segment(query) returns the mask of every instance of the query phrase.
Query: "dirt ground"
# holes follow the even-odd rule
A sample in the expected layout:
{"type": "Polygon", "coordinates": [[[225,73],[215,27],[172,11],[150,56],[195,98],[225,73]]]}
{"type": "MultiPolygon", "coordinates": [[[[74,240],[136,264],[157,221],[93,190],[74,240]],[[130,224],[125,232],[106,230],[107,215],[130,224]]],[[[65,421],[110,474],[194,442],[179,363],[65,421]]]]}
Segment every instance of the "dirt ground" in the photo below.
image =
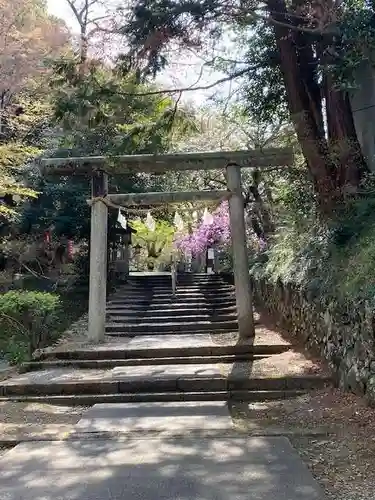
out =
{"type": "Polygon", "coordinates": [[[375,410],[366,406],[365,402],[356,396],[344,393],[336,389],[330,388],[321,391],[291,400],[276,402],[253,404],[240,404],[232,406],[232,416],[239,427],[250,432],[268,432],[284,435],[288,437],[325,491],[329,500],[375,500],[375,410]]]}
{"type": "Polygon", "coordinates": [[[35,438],[54,439],[57,435],[62,436],[72,430],[73,425],[77,423],[86,409],[85,407],[68,407],[48,405],[48,404],[2,402],[0,405],[0,455],[8,450],[12,442],[17,445],[17,441],[21,441],[25,439],[35,438]]]}

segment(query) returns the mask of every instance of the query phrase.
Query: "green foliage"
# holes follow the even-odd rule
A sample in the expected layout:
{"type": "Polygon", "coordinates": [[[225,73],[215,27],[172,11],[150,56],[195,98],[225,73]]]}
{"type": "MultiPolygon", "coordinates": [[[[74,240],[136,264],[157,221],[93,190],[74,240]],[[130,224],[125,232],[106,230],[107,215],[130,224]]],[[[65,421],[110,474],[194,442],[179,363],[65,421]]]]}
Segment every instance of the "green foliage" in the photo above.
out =
{"type": "MultiPolygon", "coordinates": [[[[37,157],[44,149],[53,147],[58,139],[57,131],[53,129],[53,111],[50,96],[46,96],[42,88],[39,92],[32,90],[25,91],[17,98],[17,104],[21,110],[20,114],[12,117],[8,124],[10,133],[13,140],[20,142],[24,145],[40,150],[34,153],[37,157]]],[[[41,81],[40,85],[46,86],[46,81],[41,81]]]]}
{"type": "Polygon", "coordinates": [[[375,25],[374,21],[375,7],[373,1],[361,0],[346,0],[343,4],[342,14],[339,21],[340,36],[336,38],[336,42],[335,47],[326,62],[331,71],[334,76],[337,87],[346,90],[351,90],[358,87],[358,82],[355,81],[355,73],[357,69],[365,63],[373,65],[374,61],[375,45],[375,25]]]}
{"type": "Polygon", "coordinates": [[[15,142],[10,142],[6,144],[0,145],[0,169],[13,168],[13,172],[19,172],[26,163],[31,160],[38,155],[41,151],[40,149],[32,146],[28,146],[24,144],[15,142]]]}
{"type": "MultiPolygon", "coordinates": [[[[138,97],[133,94],[146,93],[156,89],[138,84],[135,78],[129,75],[124,77],[118,72],[95,61],[90,64],[85,74],[81,74],[76,60],[70,59],[57,61],[54,67],[55,75],[51,82],[52,90],[52,108],[55,125],[61,128],[63,132],[58,149],[52,154],[59,157],[90,155],[106,155],[154,153],[165,152],[169,147],[172,134],[186,134],[191,124],[188,114],[176,110],[173,101],[156,95],[143,95],[138,97]]],[[[34,201],[26,205],[22,215],[21,228],[22,233],[40,233],[52,227],[57,237],[64,236],[78,240],[88,239],[89,235],[90,210],[86,202],[90,195],[90,179],[73,177],[62,179],[42,179],[36,177],[29,179],[32,187],[42,194],[34,201]]],[[[110,192],[128,192],[147,191],[151,180],[149,175],[136,175],[116,176],[110,179],[110,192]]],[[[110,225],[116,223],[111,217],[110,225]]]]}
{"type": "Polygon", "coordinates": [[[35,187],[40,193],[39,197],[31,202],[24,206],[20,222],[20,229],[22,233],[31,234],[41,234],[47,229],[53,228],[53,234],[57,237],[65,237],[78,240],[88,238],[90,228],[89,224],[90,220],[90,209],[85,200],[90,196],[90,183],[88,179],[80,179],[74,178],[64,179],[57,183],[50,180],[41,181],[37,180],[35,187]]]}
{"type": "MultiPolygon", "coordinates": [[[[50,99],[45,96],[41,90],[35,91],[26,88],[14,100],[14,104],[5,109],[2,113],[2,122],[1,127],[0,142],[7,145],[15,143],[27,147],[43,148],[50,146],[51,137],[49,133],[52,122],[52,109],[50,99]]],[[[40,81],[40,86],[44,83],[40,81]]]]}
{"type": "Polygon", "coordinates": [[[23,340],[19,340],[16,336],[12,336],[7,343],[5,349],[4,353],[7,361],[10,365],[19,365],[26,361],[30,359],[30,355],[28,343],[23,340]]]}
{"type": "Polygon", "coordinates": [[[272,191],[273,200],[275,204],[275,209],[279,223],[283,224],[289,222],[297,224],[302,224],[311,217],[312,214],[316,212],[316,205],[313,184],[308,174],[302,165],[297,164],[285,169],[282,173],[280,170],[267,172],[263,177],[268,186],[272,191]]]}
{"type": "Polygon", "coordinates": [[[303,219],[295,220],[292,213],[279,228],[267,253],[267,260],[261,263],[257,262],[252,269],[252,273],[257,276],[266,276],[271,279],[294,284],[304,290],[311,296],[319,297],[321,301],[337,300],[342,303],[366,300],[374,302],[375,277],[375,199],[369,192],[364,198],[348,203],[335,219],[328,222],[323,221],[312,212],[303,219]]]}
{"type": "Polygon", "coordinates": [[[329,5],[325,1],[318,9],[309,1],[303,9],[299,2],[245,2],[224,4],[217,0],[198,1],[160,0],[137,0],[132,7],[132,17],[123,31],[129,35],[132,54],[141,54],[146,76],[150,71],[159,71],[164,67],[169,48],[176,44],[186,48],[211,52],[214,40],[230,31],[236,35],[231,39],[234,46],[233,54],[228,51],[214,56],[214,63],[228,75],[228,80],[237,79],[238,87],[234,93],[249,112],[263,122],[283,122],[289,118],[293,123],[302,150],[306,160],[304,166],[311,174],[318,205],[322,213],[331,214],[347,194],[356,191],[366,167],[354,129],[349,99],[345,92],[339,92],[336,96],[337,84],[332,77],[331,65],[336,66],[341,60],[340,51],[345,54],[346,44],[340,22],[342,13],[350,10],[347,6],[350,1],[329,5]]]}
{"type": "MultiPolygon", "coordinates": [[[[327,71],[333,76],[335,88],[349,91],[359,86],[354,77],[356,70],[365,63],[374,64],[375,43],[374,2],[365,0],[345,0],[335,14],[337,18],[337,36],[326,35],[325,40],[327,46],[323,53],[316,49],[321,41],[318,36],[310,35],[308,40],[315,52],[314,60],[310,63],[315,68],[314,72],[316,80],[320,82],[322,72],[327,71]]],[[[241,88],[242,102],[252,116],[267,122],[283,119],[288,115],[287,97],[280,67],[280,56],[271,24],[258,21],[240,26],[236,30],[236,44],[246,47],[244,62],[252,69],[248,72],[241,88]]],[[[220,65],[228,69],[236,69],[230,61],[220,65]]]]}
{"type": "Polygon", "coordinates": [[[22,181],[23,165],[29,160],[38,154],[38,149],[14,143],[0,145],[0,197],[3,201],[0,205],[0,215],[8,219],[16,214],[15,208],[17,204],[14,200],[14,197],[18,197],[20,202],[23,198],[35,198],[38,194],[33,190],[26,186],[22,181]]]}
{"type": "Polygon", "coordinates": [[[80,281],[83,282],[88,283],[89,279],[90,261],[89,247],[88,246],[81,246],[78,254],[74,258],[74,270],[76,274],[80,277],[80,281]]]}
{"type": "Polygon", "coordinates": [[[133,235],[133,246],[139,245],[145,254],[147,265],[154,267],[157,262],[169,263],[172,255],[173,248],[172,244],[175,230],[173,226],[167,221],[161,220],[156,221],[155,227],[155,231],[150,231],[144,222],[140,220],[131,221],[133,227],[137,232],[137,234],[133,235]]]}
{"type": "MultiPolygon", "coordinates": [[[[75,149],[75,154],[105,155],[154,153],[166,151],[168,144],[169,135],[176,119],[182,118],[177,112],[171,99],[148,94],[156,89],[150,86],[140,85],[135,77],[131,75],[123,76],[118,72],[98,63],[92,63],[84,75],[80,74],[76,60],[63,60],[55,64],[56,77],[51,84],[55,90],[54,111],[57,122],[64,130],[65,134],[63,146],[75,149]]],[[[179,123],[183,125],[183,118],[179,123]]]]}
{"type": "Polygon", "coordinates": [[[16,357],[22,357],[26,352],[30,358],[35,349],[42,348],[46,346],[56,328],[56,324],[58,320],[61,304],[59,296],[52,294],[40,292],[10,291],[0,296],[0,344],[6,355],[10,355],[11,361],[19,361],[16,357]]]}
{"type": "MultiPolygon", "coordinates": [[[[241,88],[241,103],[251,117],[261,123],[269,124],[277,122],[283,123],[288,119],[289,115],[286,92],[280,67],[280,55],[277,47],[272,25],[268,23],[256,23],[249,30],[248,26],[237,30],[237,43],[246,48],[244,56],[244,61],[252,70],[248,72],[241,88]]],[[[229,63],[223,64],[228,68],[229,63]]]]}

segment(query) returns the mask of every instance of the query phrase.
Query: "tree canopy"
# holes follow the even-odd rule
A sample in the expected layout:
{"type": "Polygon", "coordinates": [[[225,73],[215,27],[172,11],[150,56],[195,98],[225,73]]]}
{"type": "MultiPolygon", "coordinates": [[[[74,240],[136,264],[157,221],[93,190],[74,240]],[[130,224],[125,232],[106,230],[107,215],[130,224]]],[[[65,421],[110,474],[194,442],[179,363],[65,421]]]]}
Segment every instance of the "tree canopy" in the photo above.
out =
{"type": "Polygon", "coordinates": [[[198,51],[208,47],[208,40],[218,40],[228,29],[235,34],[235,44],[245,48],[243,57],[240,61],[217,57],[215,61],[227,70],[228,80],[242,78],[240,97],[246,99],[248,112],[266,121],[285,116],[287,110],[296,132],[310,174],[313,181],[318,203],[323,212],[330,213],[349,196],[356,193],[366,168],[355,130],[348,92],[340,75],[348,75],[360,62],[362,54],[373,32],[373,5],[365,0],[290,2],[283,0],[272,0],[249,2],[223,2],[219,0],[138,0],[132,3],[130,22],[123,27],[123,32],[130,38],[131,46],[127,61],[128,66],[142,69],[144,75],[156,74],[165,68],[169,60],[169,50],[172,44],[198,51]]]}
{"type": "Polygon", "coordinates": [[[48,87],[43,83],[43,78],[50,73],[48,61],[66,51],[68,47],[69,34],[64,22],[49,15],[44,0],[1,0],[0,5],[2,15],[0,22],[0,67],[2,76],[0,86],[0,200],[1,198],[0,211],[3,220],[14,216],[18,204],[24,198],[37,196],[36,191],[25,184],[23,166],[40,153],[41,141],[44,129],[47,125],[48,105],[43,102],[44,92],[48,87]]]}

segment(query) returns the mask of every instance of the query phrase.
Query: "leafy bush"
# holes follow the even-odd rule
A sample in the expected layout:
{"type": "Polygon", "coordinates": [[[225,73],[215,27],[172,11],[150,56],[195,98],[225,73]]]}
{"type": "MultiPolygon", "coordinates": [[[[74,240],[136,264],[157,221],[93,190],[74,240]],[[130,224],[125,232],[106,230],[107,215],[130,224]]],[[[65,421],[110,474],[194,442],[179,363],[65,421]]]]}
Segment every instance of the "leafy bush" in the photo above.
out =
{"type": "Polygon", "coordinates": [[[251,270],[254,277],[263,276],[274,281],[278,280],[298,286],[309,294],[322,300],[338,300],[342,303],[354,303],[365,300],[375,303],[375,199],[371,195],[347,203],[340,213],[336,214],[336,220],[324,221],[311,215],[302,222],[297,223],[291,219],[279,227],[267,253],[267,260],[261,263],[257,262],[251,270]]]}
{"type": "Polygon", "coordinates": [[[140,248],[140,253],[138,259],[138,265],[140,269],[147,270],[156,269],[160,266],[163,266],[170,261],[173,251],[173,245],[174,229],[173,225],[163,220],[156,221],[155,230],[151,231],[143,221],[139,220],[132,221],[132,227],[138,232],[133,235],[133,247],[138,245],[140,248]]]}
{"type": "Polygon", "coordinates": [[[35,350],[46,346],[51,339],[54,331],[56,331],[56,324],[59,319],[59,315],[61,308],[61,302],[59,296],[52,294],[43,292],[23,291],[10,291],[0,296],[0,348],[11,358],[10,361],[17,362],[27,354],[30,357],[35,350]]]}

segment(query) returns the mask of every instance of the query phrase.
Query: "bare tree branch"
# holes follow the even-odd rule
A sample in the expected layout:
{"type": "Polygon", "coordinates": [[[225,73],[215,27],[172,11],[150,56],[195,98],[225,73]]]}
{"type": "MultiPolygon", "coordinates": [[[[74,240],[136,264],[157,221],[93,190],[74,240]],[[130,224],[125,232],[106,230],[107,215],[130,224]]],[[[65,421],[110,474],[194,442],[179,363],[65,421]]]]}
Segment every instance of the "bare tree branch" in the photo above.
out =
{"type": "Polygon", "coordinates": [[[148,96],[163,94],[172,94],[208,90],[239,77],[243,76],[249,72],[254,71],[254,67],[248,67],[230,74],[226,77],[221,78],[212,83],[206,85],[182,87],[183,88],[168,89],[131,93],[133,92],[119,92],[119,95],[130,96],[137,96],[141,97],[148,96]]]}
{"type": "Polygon", "coordinates": [[[75,4],[75,1],[73,0],[66,0],[68,4],[75,16],[81,27],[82,23],[82,18],[84,10],[84,7],[81,12],[79,12],[75,4]]]}

